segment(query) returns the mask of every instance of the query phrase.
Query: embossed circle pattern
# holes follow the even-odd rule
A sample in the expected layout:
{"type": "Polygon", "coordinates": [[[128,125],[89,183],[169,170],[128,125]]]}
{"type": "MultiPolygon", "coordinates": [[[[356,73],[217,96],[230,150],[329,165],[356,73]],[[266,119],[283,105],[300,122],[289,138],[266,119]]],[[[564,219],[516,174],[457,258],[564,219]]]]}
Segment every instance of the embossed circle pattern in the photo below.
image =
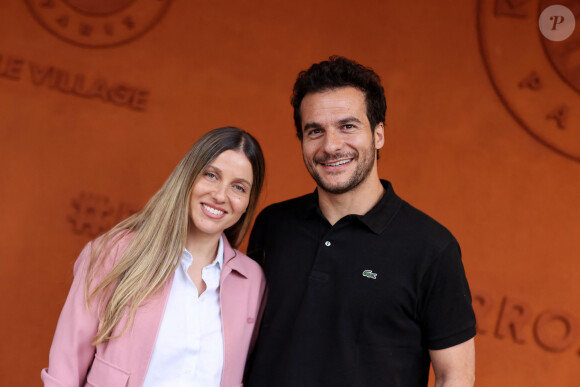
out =
{"type": "Polygon", "coordinates": [[[57,37],[67,42],[84,47],[93,48],[102,48],[115,46],[127,43],[143,35],[159,22],[167,10],[172,0],[34,0],[25,0],[31,12],[41,25],[57,37]]]}
{"type": "Polygon", "coordinates": [[[479,0],[477,18],[480,47],[485,66],[493,86],[504,105],[518,123],[535,139],[550,149],[572,160],[580,162],[580,27],[576,29],[567,39],[559,42],[547,40],[541,33],[538,26],[539,17],[543,10],[552,5],[560,4],[571,10],[578,21],[580,14],[580,3],[574,0],[479,0]]]}

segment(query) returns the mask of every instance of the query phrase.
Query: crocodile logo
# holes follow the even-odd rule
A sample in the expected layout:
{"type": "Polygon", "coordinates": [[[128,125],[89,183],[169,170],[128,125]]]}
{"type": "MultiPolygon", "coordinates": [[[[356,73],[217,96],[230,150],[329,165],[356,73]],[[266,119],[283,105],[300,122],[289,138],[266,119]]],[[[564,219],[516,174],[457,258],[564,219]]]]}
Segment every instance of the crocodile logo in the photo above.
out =
{"type": "Polygon", "coordinates": [[[363,276],[368,278],[375,279],[377,278],[377,273],[373,273],[372,270],[364,270],[362,273],[363,276]]]}

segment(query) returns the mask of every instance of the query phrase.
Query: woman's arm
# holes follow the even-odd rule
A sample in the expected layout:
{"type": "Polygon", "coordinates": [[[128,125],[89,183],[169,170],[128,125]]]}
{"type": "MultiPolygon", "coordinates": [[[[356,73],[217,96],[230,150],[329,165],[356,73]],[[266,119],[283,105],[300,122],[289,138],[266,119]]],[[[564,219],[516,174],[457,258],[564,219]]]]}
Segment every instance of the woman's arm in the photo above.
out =
{"type": "Polygon", "coordinates": [[[84,293],[87,267],[90,260],[91,250],[91,242],[84,247],[74,266],[74,277],[72,285],[58,321],[49,356],[49,367],[42,370],[41,375],[45,387],[50,386],[83,386],[87,372],[94,359],[95,347],[91,344],[96,334],[98,325],[98,317],[93,307],[89,310],[86,305],[84,293]]]}

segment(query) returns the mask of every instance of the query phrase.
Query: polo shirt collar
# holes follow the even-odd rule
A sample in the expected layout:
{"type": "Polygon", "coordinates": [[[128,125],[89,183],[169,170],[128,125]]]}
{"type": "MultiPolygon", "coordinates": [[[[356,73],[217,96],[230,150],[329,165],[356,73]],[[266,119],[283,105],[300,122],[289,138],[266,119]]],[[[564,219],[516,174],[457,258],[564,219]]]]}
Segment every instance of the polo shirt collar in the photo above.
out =
{"type": "Polygon", "coordinates": [[[378,203],[369,211],[365,214],[357,217],[361,222],[367,226],[370,230],[376,234],[380,234],[384,231],[395,216],[401,206],[403,201],[395,193],[391,183],[386,180],[381,180],[381,183],[385,191],[378,203]]]}
{"type": "MultiPolygon", "coordinates": [[[[386,180],[380,179],[384,189],[384,194],[376,205],[364,215],[349,215],[356,219],[369,228],[369,230],[376,234],[381,234],[387,227],[398,211],[403,201],[396,195],[390,182],[386,180]]],[[[319,216],[326,220],[319,207],[318,189],[315,189],[306,203],[305,213],[307,217],[319,216]]]]}
{"type": "Polygon", "coordinates": [[[306,202],[306,205],[304,213],[306,218],[315,217],[320,217],[325,218],[321,211],[319,207],[319,203],[318,188],[316,188],[311,194],[307,195],[308,199],[306,202]]]}

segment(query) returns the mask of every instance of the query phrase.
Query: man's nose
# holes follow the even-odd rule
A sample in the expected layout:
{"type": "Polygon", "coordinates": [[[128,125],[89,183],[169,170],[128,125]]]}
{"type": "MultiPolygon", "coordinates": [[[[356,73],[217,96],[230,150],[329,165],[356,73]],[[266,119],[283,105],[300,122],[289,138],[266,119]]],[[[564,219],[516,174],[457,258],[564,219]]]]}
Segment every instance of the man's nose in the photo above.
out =
{"type": "Polygon", "coordinates": [[[326,153],[331,154],[335,153],[342,148],[343,144],[343,140],[339,133],[335,133],[334,131],[328,131],[324,138],[323,149],[326,153]]]}

